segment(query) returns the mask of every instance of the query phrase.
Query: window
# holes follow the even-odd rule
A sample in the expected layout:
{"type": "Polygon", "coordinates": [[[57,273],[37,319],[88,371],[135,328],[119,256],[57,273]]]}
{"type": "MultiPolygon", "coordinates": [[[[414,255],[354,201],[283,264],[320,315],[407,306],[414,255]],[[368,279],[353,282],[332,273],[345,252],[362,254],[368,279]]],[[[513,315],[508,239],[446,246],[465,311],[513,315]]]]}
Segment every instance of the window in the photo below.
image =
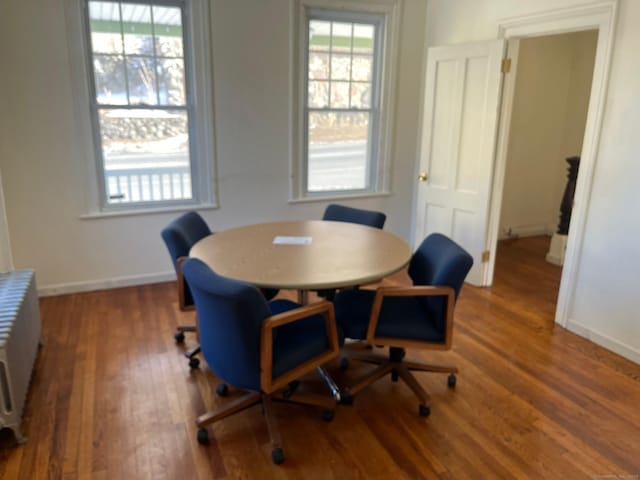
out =
{"type": "Polygon", "coordinates": [[[388,161],[389,134],[387,113],[389,109],[392,73],[388,54],[391,47],[390,35],[385,31],[390,25],[389,19],[395,2],[387,2],[390,7],[379,11],[352,11],[319,9],[314,3],[302,1],[301,24],[297,47],[305,50],[299,56],[300,71],[298,136],[300,161],[298,171],[298,190],[293,193],[296,198],[319,198],[377,193],[387,191],[385,173],[388,161]]]}
{"type": "Polygon", "coordinates": [[[199,174],[212,170],[205,161],[207,144],[199,145],[196,139],[204,137],[209,113],[199,102],[197,107],[198,74],[193,65],[195,44],[202,46],[208,42],[196,40],[191,23],[193,14],[189,9],[190,1],[172,0],[145,1],[87,0],[86,21],[88,37],[87,48],[90,60],[90,101],[98,172],[103,208],[203,203],[210,199],[209,182],[199,181],[199,174]]]}

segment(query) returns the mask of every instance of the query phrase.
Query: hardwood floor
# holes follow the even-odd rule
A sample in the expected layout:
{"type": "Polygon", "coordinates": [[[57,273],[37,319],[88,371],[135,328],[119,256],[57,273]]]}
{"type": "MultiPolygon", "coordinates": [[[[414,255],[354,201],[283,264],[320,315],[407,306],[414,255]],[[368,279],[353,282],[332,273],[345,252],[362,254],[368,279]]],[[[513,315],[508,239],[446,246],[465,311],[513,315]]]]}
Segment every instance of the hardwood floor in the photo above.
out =
{"type": "MultiPolygon", "coordinates": [[[[420,383],[432,394],[431,417],[418,417],[418,402],[405,384],[384,379],[359,393],[353,407],[338,406],[333,423],[322,422],[319,411],[307,407],[279,404],[275,407],[287,459],[281,467],[270,464],[268,432],[258,406],[224,420],[210,428],[211,445],[204,447],[197,443],[194,419],[208,408],[225,402],[211,390],[217,381],[206,368],[190,372],[182,348],[172,341],[175,324],[192,322],[192,314],[179,313],[173,284],[162,284],[41,299],[44,344],[38,358],[24,418],[25,445],[11,449],[8,434],[0,438],[0,479],[148,479],[269,478],[340,479],[435,478],[448,479],[539,478],[549,479],[638,478],[640,468],[640,367],[554,325],[553,317],[561,269],[543,262],[548,240],[543,237],[502,242],[498,250],[495,285],[488,290],[464,286],[457,308],[453,351],[423,354],[410,350],[406,356],[455,363],[460,369],[456,390],[446,388],[446,375],[417,374],[420,383]]],[[[341,383],[370,367],[355,365],[344,374],[335,368],[330,369],[341,383]]],[[[406,282],[405,275],[398,275],[389,282],[406,282]]],[[[324,388],[314,377],[315,388],[324,388]]]]}

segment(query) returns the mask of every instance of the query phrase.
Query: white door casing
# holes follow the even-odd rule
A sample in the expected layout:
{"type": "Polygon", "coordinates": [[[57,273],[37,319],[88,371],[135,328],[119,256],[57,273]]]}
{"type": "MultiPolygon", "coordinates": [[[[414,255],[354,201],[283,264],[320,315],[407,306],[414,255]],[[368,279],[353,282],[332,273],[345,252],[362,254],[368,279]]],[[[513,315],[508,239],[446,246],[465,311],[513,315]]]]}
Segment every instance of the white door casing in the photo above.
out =
{"type": "Polygon", "coordinates": [[[467,278],[468,283],[482,285],[485,267],[482,258],[487,246],[487,230],[502,81],[502,61],[505,50],[504,39],[456,46],[433,47],[428,50],[425,81],[425,90],[419,164],[420,172],[428,174],[426,180],[420,181],[417,191],[415,241],[416,246],[429,234],[439,232],[447,235],[468,251],[474,257],[474,264],[467,278]]]}

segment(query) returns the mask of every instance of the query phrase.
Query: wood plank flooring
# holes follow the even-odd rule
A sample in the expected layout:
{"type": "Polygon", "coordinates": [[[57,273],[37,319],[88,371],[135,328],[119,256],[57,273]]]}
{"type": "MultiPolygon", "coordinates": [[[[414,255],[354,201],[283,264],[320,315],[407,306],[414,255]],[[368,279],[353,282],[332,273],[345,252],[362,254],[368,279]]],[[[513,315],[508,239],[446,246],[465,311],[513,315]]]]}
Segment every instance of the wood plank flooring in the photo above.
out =
{"type": "MultiPolygon", "coordinates": [[[[172,341],[176,323],[191,323],[194,314],[179,313],[173,284],[162,284],[41,299],[44,345],[38,357],[24,419],[27,444],[13,449],[6,431],[0,437],[0,479],[207,479],[211,478],[360,479],[524,479],[639,478],[640,467],[640,367],[554,325],[553,318],[561,269],[544,262],[548,237],[502,241],[498,252],[495,285],[488,290],[464,286],[458,303],[452,352],[431,353],[408,351],[408,357],[456,364],[460,369],[456,390],[446,388],[446,375],[417,374],[420,383],[433,395],[430,418],[418,417],[418,403],[406,385],[382,379],[358,395],[353,407],[338,406],[333,423],[322,422],[318,409],[278,403],[275,407],[287,460],[279,467],[271,464],[268,434],[259,406],[224,420],[210,429],[211,445],[198,445],[194,420],[202,412],[225,401],[212,392],[217,380],[206,367],[190,373],[182,348],[172,341]]],[[[343,384],[369,367],[355,364],[343,375],[335,365],[330,369],[343,384]]],[[[400,274],[387,282],[404,283],[407,275],[400,274]]],[[[314,377],[309,377],[318,389],[324,388],[314,377]]]]}

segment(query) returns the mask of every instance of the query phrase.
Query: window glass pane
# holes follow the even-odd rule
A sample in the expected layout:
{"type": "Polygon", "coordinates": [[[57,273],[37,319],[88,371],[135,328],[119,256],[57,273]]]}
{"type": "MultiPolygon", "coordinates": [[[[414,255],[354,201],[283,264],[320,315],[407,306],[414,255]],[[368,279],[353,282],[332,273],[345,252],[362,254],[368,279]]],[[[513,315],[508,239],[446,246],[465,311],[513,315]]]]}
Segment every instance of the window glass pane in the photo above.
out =
{"type": "Polygon", "coordinates": [[[367,188],[368,181],[367,154],[368,149],[369,113],[363,112],[356,113],[348,112],[310,112],[308,118],[308,168],[307,189],[311,192],[316,192],[336,190],[357,190],[367,188]]]}
{"type": "Polygon", "coordinates": [[[359,56],[353,55],[352,74],[352,80],[357,81],[371,81],[372,77],[373,60],[373,56],[359,56]]]}
{"type": "Polygon", "coordinates": [[[92,33],[92,47],[94,52],[99,53],[122,54],[122,37],[120,33],[109,33],[95,32],[92,33]]]}
{"type": "Polygon", "coordinates": [[[349,23],[344,23],[332,22],[332,36],[331,47],[333,52],[351,52],[352,30],[353,24],[349,23]]]}
{"type": "Polygon", "coordinates": [[[182,106],[186,104],[186,99],[184,87],[184,63],[182,59],[158,59],[158,77],[159,99],[161,105],[178,105],[182,106]]]}
{"type": "Polygon", "coordinates": [[[308,90],[308,106],[312,108],[323,108],[328,107],[328,100],[329,82],[323,81],[309,81],[308,90]]]}
{"type": "Polygon", "coordinates": [[[364,108],[366,109],[371,108],[371,84],[367,83],[351,83],[351,108],[364,108]]]}
{"type": "Polygon", "coordinates": [[[100,109],[99,117],[104,163],[108,203],[119,203],[137,201],[192,199],[189,153],[187,111],[146,110],[100,109]]]}
{"type": "Polygon", "coordinates": [[[374,36],[375,30],[373,25],[355,24],[354,27],[354,32],[353,47],[354,53],[361,53],[372,54],[374,49],[374,36]]]}
{"type": "Polygon", "coordinates": [[[309,50],[314,51],[329,51],[330,37],[330,32],[331,26],[330,22],[314,20],[309,21],[309,50]]]}
{"type": "Polygon", "coordinates": [[[93,63],[94,71],[96,94],[97,103],[104,104],[123,105],[128,103],[127,95],[125,71],[124,66],[124,60],[122,56],[110,55],[94,55],[93,63]]]}
{"type": "Polygon", "coordinates": [[[156,87],[156,77],[154,69],[154,62],[153,58],[139,57],[131,56],[127,58],[127,69],[130,104],[146,104],[153,105],[157,104],[156,87]]]}
{"type": "Polygon", "coordinates": [[[331,58],[331,76],[332,80],[350,80],[351,64],[351,56],[347,54],[333,54],[331,58]]]}
{"type": "Polygon", "coordinates": [[[118,3],[90,1],[89,4],[89,12],[92,48],[94,52],[101,53],[122,53],[122,38],[120,24],[120,13],[118,3]]]}
{"type": "Polygon", "coordinates": [[[331,108],[349,108],[349,82],[331,82],[331,108]]]}
{"type": "Polygon", "coordinates": [[[171,7],[163,7],[153,6],[153,15],[156,43],[156,54],[160,56],[171,57],[184,57],[182,40],[183,36],[182,26],[181,11],[179,8],[171,7]]]}
{"type": "Polygon", "coordinates": [[[122,16],[125,51],[126,54],[134,54],[153,55],[153,47],[151,17],[151,6],[145,5],[122,3],[122,16]]]}
{"type": "Polygon", "coordinates": [[[309,52],[309,79],[312,80],[320,79],[321,80],[327,80],[329,77],[329,54],[312,51],[313,52],[309,52]]]}

